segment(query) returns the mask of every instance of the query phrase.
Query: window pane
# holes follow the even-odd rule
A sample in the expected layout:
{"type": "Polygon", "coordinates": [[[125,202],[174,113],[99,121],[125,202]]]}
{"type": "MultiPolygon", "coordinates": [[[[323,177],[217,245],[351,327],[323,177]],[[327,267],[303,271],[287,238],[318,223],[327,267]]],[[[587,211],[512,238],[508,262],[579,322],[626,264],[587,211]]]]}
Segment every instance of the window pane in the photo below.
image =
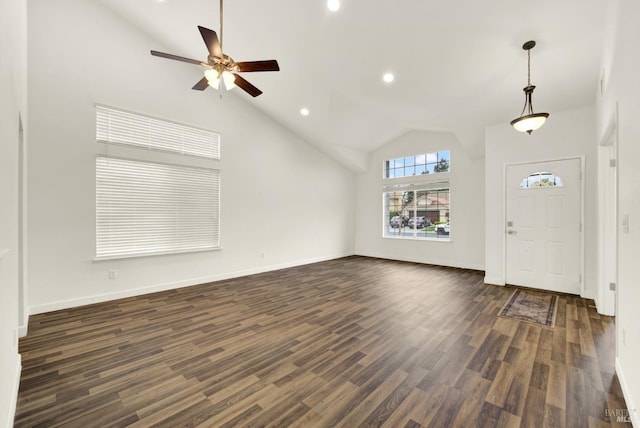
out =
{"type": "Polygon", "coordinates": [[[407,166],[414,166],[415,164],[415,157],[413,156],[409,156],[411,157],[405,157],[404,160],[404,165],[407,166]]]}
{"type": "Polygon", "coordinates": [[[420,175],[425,174],[426,168],[424,165],[417,165],[415,168],[415,173],[416,175],[420,175]]]}
{"type": "Polygon", "coordinates": [[[531,188],[554,187],[562,187],[563,185],[561,178],[552,173],[548,172],[536,172],[531,174],[527,177],[522,180],[520,186],[522,188],[531,188]]]}
{"type": "Polygon", "coordinates": [[[415,167],[413,166],[405,166],[405,176],[411,176],[415,175],[415,167]]]}
{"type": "Polygon", "coordinates": [[[411,191],[407,192],[389,192],[384,194],[384,204],[385,208],[384,223],[384,236],[399,237],[408,237],[413,235],[411,231],[407,228],[408,221],[413,212],[413,206],[414,192],[411,191]]]}
{"type": "Polygon", "coordinates": [[[429,191],[416,191],[416,219],[415,223],[416,235],[418,237],[425,238],[429,235],[427,234],[428,228],[431,224],[428,215],[428,201],[429,191]]]}
{"type": "Polygon", "coordinates": [[[435,229],[437,237],[441,239],[448,239],[450,231],[449,220],[449,189],[443,189],[438,191],[434,193],[435,199],[435,203],[437,206],[437,221],[435,229]]]}
{"type": "Polygon", "coordinates": [[[449,171],[450,163],[450,158],[449,151],[445,151],[447,152],[438,152],[438,161],[436,166],[435,169],[436,172],[447,172],[449,171]]]}

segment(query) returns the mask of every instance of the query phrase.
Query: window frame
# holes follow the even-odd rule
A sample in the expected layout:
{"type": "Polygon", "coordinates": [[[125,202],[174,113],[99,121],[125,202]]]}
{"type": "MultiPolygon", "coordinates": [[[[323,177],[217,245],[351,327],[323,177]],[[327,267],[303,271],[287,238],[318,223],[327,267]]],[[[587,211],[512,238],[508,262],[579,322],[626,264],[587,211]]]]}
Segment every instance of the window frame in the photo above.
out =
{"type": "Polygon", "coordinates": [[[417,178],[425,176],[447,174],[451,172],[451,150],[437,150],[439,151],[421,153],[413,155],[402,156],[384,160],[383,163],[382,174],[384,180],[394,180],[410,178],[417,178]],[[443,159],[448,165],[447,171],[437,171],[435,170],[443,159]],[[391,170],[395,171],[399,169],[403,169],[403,175],[396,177],[395,172],[391,175],[391,170]],[[416,163],[416,159],[420,157],[424,157],[424,163],[416,163]],[[407,168],[413,168],[413,174],[405,174],[407,168]],[[435,156],[435,162],[428,162],[429,156],[435,156]],[[416,174],[415,172],[419,167],[424,168],[423,172],[416,174]],[[428,172],[430,167],[434,171],[428,172]],[[399,161],[403,165],[398,165],[399,161]],[[393,162],[393,167],[390,166],[393,162]]]}
{"type": "Polygon", "coordinates": [[[450,221],[451,205],[451,185],[450,180],[440,180],[421,183],[392,186],[384,186],[382,193],[382,238],[387,239],[422,241],[447,242],[451,242],[451,234],[431,236],[425,231],[425,236],[418,236],[419,228],[408,228],[412,231],[412,235],[406,235],[403,231],[403,235],[393,235],[389,234],[390,228],[395,230],[390,224],[391,219],[387,195],[391,193],[397,193],[415,192],[412,201],[413,205],[411,209],[413,216],[409,216],[409,219],[415,217],[420,210],[418,203],[418,192],[436,193],[447,190],[448,196],[448,208],[446,209],[447,225],[450,221]]]}

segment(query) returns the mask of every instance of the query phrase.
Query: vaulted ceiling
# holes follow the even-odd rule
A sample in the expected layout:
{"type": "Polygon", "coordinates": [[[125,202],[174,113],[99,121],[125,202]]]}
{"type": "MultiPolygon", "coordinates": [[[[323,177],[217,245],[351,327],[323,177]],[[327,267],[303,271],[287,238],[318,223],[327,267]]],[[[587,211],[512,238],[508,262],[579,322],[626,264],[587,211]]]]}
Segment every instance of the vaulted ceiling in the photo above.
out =
{"type": "MultiPolygon", "coordinates": [[[[313,144],[338,157],[362,156],[409,130],[432,130],[453,132],[473,156],[483,156],[484,126],[508,122],[519,115],[524,101],[523,89],[527,76],[527,56],[521,45],[529,39],[538,43],[532,51],[532,84],[538,86],[533,96],[534,110],[552,113],[594,104],[598,86],[605,21],[605,2],[601,0],[466,0],[438,2],[430,0],[341,0],[341,8],[335,12],[328,11],[325,0],[226,0],[224,4],[224,51],[238,61],[277,58],[282,70],[277,73],[248,73],[243,76],[265,92],[255,99],[236,89],[238,95],[313,144]],[[391,71],[396,78],[390,85],[382,82],[382,75],[391,71]],[[311,114],[305,117],[299,113],[304,106],[311,114]]],[[[159,42],[150,48],[205,61],[206,50],[196,25],[200,25],[219,31],[218,0],[99,0],[159,42]]],[[[174,83],[188,88],[202,76],[202,67],[186,64],[170,65],[158,57],[159,66],[179,66],[193,69],[194,80],[174,83]]],[[[211,88],[201,96],[215,96],[211,88]]]]}

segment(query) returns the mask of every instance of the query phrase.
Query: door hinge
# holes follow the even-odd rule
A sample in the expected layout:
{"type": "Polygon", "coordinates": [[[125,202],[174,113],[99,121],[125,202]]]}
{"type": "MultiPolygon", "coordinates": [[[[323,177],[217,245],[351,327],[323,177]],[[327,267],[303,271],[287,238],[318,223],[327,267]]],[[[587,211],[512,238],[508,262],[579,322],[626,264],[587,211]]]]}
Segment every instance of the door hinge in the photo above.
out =
{"type": "Polygon", "coordinates": [[[610,167],[616,167],[617,164],[616,159],[610,159],[610,167]]]}
{"type": "Polygon", "coordinates": [[[609,287],[611,291],[615,291],[616,289],[616,283],[612,282],[609,285],[609,287]]]}

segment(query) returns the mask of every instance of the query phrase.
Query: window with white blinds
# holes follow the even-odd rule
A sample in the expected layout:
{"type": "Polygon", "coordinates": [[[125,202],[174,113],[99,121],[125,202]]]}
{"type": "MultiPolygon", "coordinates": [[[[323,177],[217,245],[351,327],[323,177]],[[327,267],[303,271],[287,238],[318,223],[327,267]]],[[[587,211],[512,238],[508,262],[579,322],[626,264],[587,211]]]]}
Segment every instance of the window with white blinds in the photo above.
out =
{"type": "Polygon", "coordinates": [[[96,258],[102,259],[197,251],[220,248],[220,171],[213,169],[139,161],[98,155],[96,159],[96,258]]]}
{"type": "Polygon", "coordinates": [[[98,142],[120,144],[172,152],[212,159],[220,159],[220,135],[214,132],[192,127],[100,105],[96,105],[96,137],[98,142]]]}

